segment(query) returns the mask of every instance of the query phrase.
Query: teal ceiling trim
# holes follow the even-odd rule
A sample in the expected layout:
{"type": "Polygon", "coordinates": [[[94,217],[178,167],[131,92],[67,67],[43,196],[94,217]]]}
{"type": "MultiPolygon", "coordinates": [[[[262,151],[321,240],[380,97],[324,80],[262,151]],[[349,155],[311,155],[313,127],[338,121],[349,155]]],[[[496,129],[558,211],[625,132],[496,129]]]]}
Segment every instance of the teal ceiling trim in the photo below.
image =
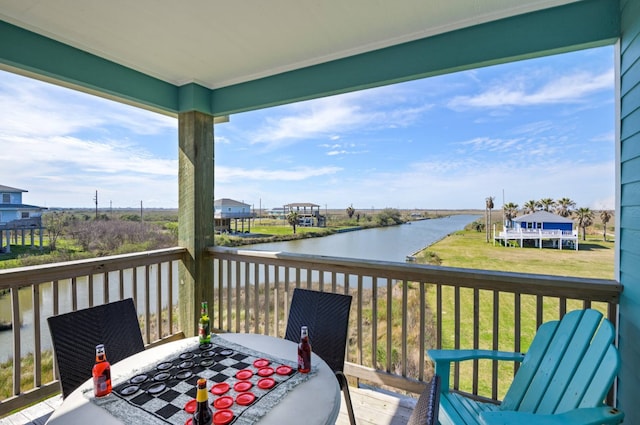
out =
{"type": "Polygon", "coordinates": [[[214,90],[213,97],[213,115],[225,115],[287,103],[437,75],[517,60],[612,44],[620,37],[620,21],[619,4],[617,0],[585,0],[566,5],[475,26],[354,56],[214,90]]]}
{"type": "Polygon", "coordinates": [[[192,111],[196,111],[208,114],[212,114],[212,91],[205,87],[195,83],[190,83],[179,87],[178,92],[178,110],[181,112],[192,111]]]}
{"type": "Polygon", "coordinates": [[[136,104],[167,113],[178,113],[178,89],[173,85],[89,53],[21,28],[0,20],[0,63],[12,70],[56,82],[88,92],[122,100],[128,103],[136,104]]]}

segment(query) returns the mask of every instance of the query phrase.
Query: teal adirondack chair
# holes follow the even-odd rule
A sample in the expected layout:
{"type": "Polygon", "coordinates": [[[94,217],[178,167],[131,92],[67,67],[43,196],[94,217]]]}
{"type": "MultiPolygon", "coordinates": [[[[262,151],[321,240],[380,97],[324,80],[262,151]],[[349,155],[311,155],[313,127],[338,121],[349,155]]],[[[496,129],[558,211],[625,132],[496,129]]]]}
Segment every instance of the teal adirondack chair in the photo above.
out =
{"type": "Polygon", "coordinates": [[[614,345],[614,329],[611,323],[596,310],[574,310],[558,321],[545,322],[538,330],[527,354],[510,353],[487,350],[429,350],[428,354],[435,363],[435,373],[441,377],[441,389],[439,421],[443,425],[504,425],[509,424],[526,425],[530,424],[545,425],[557,424],[568,425],[576,424],[593,425],[621,423],[624,417],[622,412],[604,404],[604,400],[619,370],[620,362],[618,351],[614,345]],[[522,362],[501,404],[497,405],[476,401],[449,390],[450,363],[473,359],[513,360],[522,362]]]}

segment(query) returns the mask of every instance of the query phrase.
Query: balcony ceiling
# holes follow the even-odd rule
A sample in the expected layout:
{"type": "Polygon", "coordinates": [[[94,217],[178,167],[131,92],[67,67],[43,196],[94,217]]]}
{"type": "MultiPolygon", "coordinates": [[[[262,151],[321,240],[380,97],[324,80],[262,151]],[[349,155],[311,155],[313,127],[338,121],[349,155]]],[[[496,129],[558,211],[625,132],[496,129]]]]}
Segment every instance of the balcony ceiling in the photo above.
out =
{"type": "Polygon", "coordinates": [[[162,0],[0,0],[0,19],[15,25],[141,72],[177,86],[194,83],[213,89],[248,81],[470,26],[546,8],[572,3],[576,0],[412,0],[389,1],[377,0],[296,0],[242,1],[192,0],[185,2],[162,0]]]}
{"type": "Polygon", "coordinates": [[[246,0],[239,1],[195,0],[184,2],[164,0],[0,0],[0,68],[174,116],[182,112],[195,111],[222,117],[239,112],[505,62],[615,43],[619,36],[619,7],[617,2],[606,0],[246,0]]]}

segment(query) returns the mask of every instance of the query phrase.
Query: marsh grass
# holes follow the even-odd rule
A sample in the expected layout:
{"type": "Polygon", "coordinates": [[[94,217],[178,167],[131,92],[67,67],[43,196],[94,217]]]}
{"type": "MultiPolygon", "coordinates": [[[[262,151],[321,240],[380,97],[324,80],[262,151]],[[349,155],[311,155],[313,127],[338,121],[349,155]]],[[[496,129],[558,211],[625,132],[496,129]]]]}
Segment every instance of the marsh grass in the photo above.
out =
{"type": "MultiPolygon", "coordinates": [[[[13,358],[0,364],[0,400],[8,398],[12,396],[13,384],[13,358]]],[[[32,352],[27,355],[22,357],[21,362],[21,391],[26,391],[34,388],[34,356],[32,352]]],[[[48,350],[41,353],[41,383],[47,383],[53,381],[53,356],[52,351],[48,350]]]]}

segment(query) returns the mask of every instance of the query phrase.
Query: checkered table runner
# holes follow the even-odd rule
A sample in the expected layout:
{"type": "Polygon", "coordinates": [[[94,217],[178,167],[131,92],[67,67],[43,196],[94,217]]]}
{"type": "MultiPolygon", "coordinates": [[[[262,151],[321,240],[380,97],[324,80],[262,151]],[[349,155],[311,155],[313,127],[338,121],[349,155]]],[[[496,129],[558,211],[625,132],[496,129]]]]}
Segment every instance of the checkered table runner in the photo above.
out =
{"type": "MultiPolygon", "coordinates": [[[[257,421],[279,402],[282,397],[296,386],[313,376],[318,370],[314,367],[309,375],[297,372],[295,363],[268,355],[231,342],[217,336],[212,336],[211,344],[202,346],[195,344],[158,360],[157,364],[133,373],[123,382],[115,384],[111,395],[97,399],[93,397],[92,390],[85,392],[85,396],[124,423],[166,424],[185,425],[192,415],[184,410],[188,402],[195,399],[197,378],[206,378],[208,390],[219,383],[222,388],[229,384],[229,390],[223,394],[216,395],[209,392],[209,400],[210,406],[218,397],[231,396],[234,402],[230,408],[234,416],[229,425],[251,425],[257,421]],[[266,377],[258,374],[260,367],[253,366],[257,359],[263,359],[269,362],[267,367],[276,370],[280,366],[287,366],[291,368],[291,373],[287,375],[273,373],[267,377],[274,380],[272,388],[261,388],[257,383],[266,377]],[[240,405],[235,400],[239,394],[249,392],[255,395],[255,400],[249,405],[240,405]],[[246,379],[238,379],[236,375],[238,371],[247,369],[253,371],[252,377],[246,379]],[[245,380],[244,386],[252,385],[248,390],[238,387],[234,389],[235,384],[245,380]]],[[[213,414],[219,410],[212,406],[213,414]]]]}

